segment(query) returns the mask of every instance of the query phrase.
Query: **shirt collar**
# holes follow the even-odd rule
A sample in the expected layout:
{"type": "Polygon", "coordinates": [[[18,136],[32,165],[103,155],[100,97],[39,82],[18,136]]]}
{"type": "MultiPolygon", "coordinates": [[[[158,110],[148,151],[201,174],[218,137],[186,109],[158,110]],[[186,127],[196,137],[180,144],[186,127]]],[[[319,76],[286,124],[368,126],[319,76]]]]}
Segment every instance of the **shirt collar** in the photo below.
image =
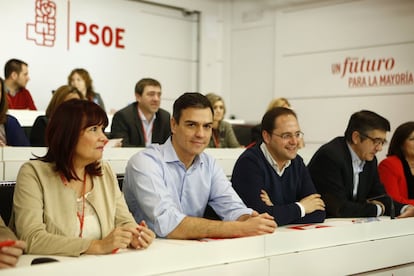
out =
{"type": "MultiPolygon", "coordinates": [[[[163,146],[165,150],[164,149],[165,160],[167,163],[171,163],[178,162],[182,164],[184,167],[184,165],[179,158],[172,144],[172,136],[170,136],[164,144],[163,146]]],[[[195,167],[200,165],[203,163],[200,157],[200,155],[196,155],[195,159],[194,159],[193,163],[190,168],[193,167],[195,167]]]]}
{"type": "Polygon", "coordinates": [[[260,146],[260,148],[262,151],[266,159],[276,172],[279,176],[282,176],[285,170],[285,169],[289,167],[291,163],[291,160],[288,160],[283,168],[279,168],[279,167],[276,161],[274,160],[269,151],[266,145],[263,141],[260,146]]]}
{"type": "Polygon", "coordinates": [[[358,173],[363,171],[363,168],[365,164],[365,161],[361,160],[352,148],[348,142],[347,145],[347,146],[350,152],[352,161],[353,168],[354,172],[358,172],[358,173]]]}
{"type": "Polygon", "coordinates": [[[140,109],[139,105],[139,103],[137,107],[139,116],[142,122],[146,122],[144,123],[149,124],[153,122],[154,122],[154,121],[156,117],[156,113],[155,112],[151,120],[149,121],[148,122],[142,110],[140,109]]]}

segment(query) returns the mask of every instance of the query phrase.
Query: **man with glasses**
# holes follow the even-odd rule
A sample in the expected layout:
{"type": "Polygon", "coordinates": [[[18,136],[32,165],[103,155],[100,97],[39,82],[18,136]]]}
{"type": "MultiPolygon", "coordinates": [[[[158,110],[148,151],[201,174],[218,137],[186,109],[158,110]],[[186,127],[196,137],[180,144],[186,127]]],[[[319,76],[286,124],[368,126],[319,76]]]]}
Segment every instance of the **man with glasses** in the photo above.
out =
{"type": "Polygon", "coordinates": [[[267,213],[273,216],[278,225],[305,223],[316,223],[323,222],[325,217],[325,203],[317,193],[311,178],[302,158],[297,154],[299,143],[303,136],[299,126],[296,114],[293,110],[283,107],[276,107],[266,112],[262,120],[262,134],[263,142],[257,144],[253,147],[246,150],[237,160],[233,171],[232,178],[233,187],[248,207],[252,208],[260,213],[267,213]]]}
{"type": "Polygon", "coordinates": [[[350,119],[344,137],[337,137],[321,147],[314,155],[308,165],[309,170],[316,187],[325,202],[328,217],[374,217],[384,215],[389,215],[393,217],[395,211],[401,217],[414,216],[414,207],[393,202],[386,193],[378,175],[376,153],[381,151],[386,141],[386,133],[391,130],[389,121],[381,116],[371,111],[363,110],[353,114],[350,119]]]}

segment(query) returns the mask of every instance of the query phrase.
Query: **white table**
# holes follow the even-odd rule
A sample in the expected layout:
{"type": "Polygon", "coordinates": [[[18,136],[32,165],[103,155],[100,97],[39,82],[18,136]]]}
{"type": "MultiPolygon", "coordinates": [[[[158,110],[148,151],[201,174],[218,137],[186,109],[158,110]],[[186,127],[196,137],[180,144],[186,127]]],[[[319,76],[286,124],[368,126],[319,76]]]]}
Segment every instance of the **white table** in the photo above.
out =
{"type": "Polygon", "coordinates": [[[28,255],[22,256],[17,268],[2,271],[1,275],[107,275],[207,275],[211,276],[214,272],[218,275],[340,275],[361,273],[390,275],[397,272],[401,275],[414,275],[414,256],[412,252],[414,244],[414,218],[390,220],[384,217],[379,221],[364,223],[354,223],[350,220],[330,219],[318,226],[329,226],[321,228],[310,227],[306,230],[294,230],[281,226],[274,234],[261,236],[234,239],[212,240],[207,242],[157,239],[149,249],[140,251],[124,251],[114,255],[96,256],[85,256],[77,258],[55,257],[61,262],[32,266],[27,266],[35,256],[28,255]]]}

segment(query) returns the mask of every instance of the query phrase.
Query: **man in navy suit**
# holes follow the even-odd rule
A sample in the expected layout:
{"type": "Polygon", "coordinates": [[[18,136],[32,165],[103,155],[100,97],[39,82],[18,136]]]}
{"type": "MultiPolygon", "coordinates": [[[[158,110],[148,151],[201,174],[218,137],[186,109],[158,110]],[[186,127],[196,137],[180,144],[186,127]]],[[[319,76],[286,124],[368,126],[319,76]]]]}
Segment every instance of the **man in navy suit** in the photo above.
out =
{"type": "Polygon", "coordinates": [[[308,168],[317,190],[322,196],[325,203],[328,217],[373,217],[392,214],[392,205],[396,206],[395,211],[399,217],[414,216],[414,207],[410,205],[403,205],[397,202],[391,203],[391,199],[387,195],[378,175],[376,153],[382,150],[383,146],[386,142],[386,133],[391,130],[389,121],[381,116],[371,111],[363,110],[353,114],[350,119],[344,137],[337,137],[319,148],[308,164],[308,168]]]}
{"type": "Polygon", "coordinates": [[[112,120],[111,131],[111,138],[123,138],[122,143],[122,147],[145,147],[153,143],[163,144],[171,134],[170,127],[170,114],[166,111],[160,108],[161,94],[161,85],[157,80],[149,78],[144,78],[137,82],[135,89],[136,102],[131,104],[115,113],[112,120]]]}

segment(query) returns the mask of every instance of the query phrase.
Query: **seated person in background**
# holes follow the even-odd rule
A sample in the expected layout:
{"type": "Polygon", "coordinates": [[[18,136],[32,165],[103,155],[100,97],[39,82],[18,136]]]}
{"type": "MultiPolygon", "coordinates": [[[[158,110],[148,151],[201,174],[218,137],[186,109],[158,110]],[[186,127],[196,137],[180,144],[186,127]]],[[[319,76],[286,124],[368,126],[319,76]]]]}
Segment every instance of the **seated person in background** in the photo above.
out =
{"type": "Polygon", "coordinates": [[[45,138],[46,126],[47,126],[49,119],[58,106],[65,101],[72,99],[84,99],[82,93],[74,87],[67,85],[63,85],[53,92],[53,95],[49,103],[44,115],[38,116],[35,121],[31,130],[30,136],[30,140],[31,146],[36,147],[46,147],[45,138]]]}
{"type": "MultiPolygon", "coordinates": [[[[278,98],[276,98],[271,101],[268,106],[266,111],[268,111],[276,107],[280,107],[291,108],[291,106],[289,102],[286,98],[282,97],[278,98]]],[[[253,145],[256,143],[260,143],[263,141],[262,138],[262,132],[261,125],[259,124],[251,128],[251,145],[253,145]]],[[[303,138],[299,140],[299,149],[304,147],[304,142],[303,138]]]]}
{"type": "Polygon", "coordinates": [[[226,111],[223,99],[219,96],[213,93],[209,93],[205,95],[210,102],[213,108],[214,113],[213,118],[213,126],[211,138],[210,142],[208,147],[215,148],[234,148],[241,147],[237,139],[231,124],[223,120],[226,111]]]}
{"type": "Polygon", "coordinates": [[[166,111],[160,108],[161,96],[161,85],[157,80],[149,78],[144,78],[137,82],[135,89],[136,102],[131,104],[115,113],[112,120],[111,131],[111,138],[123,138],[122,143],[122,147],[145,147],[153,143],[164,143],[170,135],[170,114],[166,111]]]}
{"type": "Polygon", "coordinates": [[[17,178],[14,194],[13,212],[10,225],[15,226],[17,236],[27,243],[27,254],[77,256],[83,254],[108,254],[119,248],[147,248],[156,236],[146,225],[143,221],[138,225],[129,211],[115,175],[108,163],[101,161],[104,145],[108,140],[103,132],[108,123],[108,119],[104,110],[93,102],[73,99],[65,102],[58,106],[50,119],[47,127],[46,136],[49,146],[46,155],[27,162],[20,168],[17,178]]]}
{"type": "Polygon", "coordinates": [[[295,112],[289,108],[277,107],[266,112],[262,120],[262,129],[263,142],[244,151],[237,160],[234,167],[231,181],[235,190],[247,206],[261,212],[266,212],[273,216],[278,225],[305,223],[319,223],[325,220],[325,204],[317,192],[307,169],[302,159],[297,153],[299,141],[303,135],[300,129],[295,112]]]}
{"type": "Polygon", "coordinates": [[[84,98],[97,104],[103,109],[105,110],[105,106],[103,101],[99,93],[95,92],[93,86],[93,82],[88,71],[82,68],[77,68],[72,70],[72,71],[68,77],[68,85],[75,87],[82,93],[83,97],[84,98]]]}
{"type": "Polygon", "coordinates": [[[388,149],[387,158],[381,161],[378,168],[381,182],[383,183],[388,194],[396,201],[406,204],[414,205],[414,123],[412,120],[411,122],[407,122],[401,125],[395,130],[388,149]]]}
{"type": "MultiPolygon", "coordinates": [[[[344,137],[337,137],[318,149],[309,162],[308,168],[316,188],[321,195],[326,204],[327,216],[332,217],[374,217],[384,215],[392,215],[392,209],[391,200],[385,192],[384,187],[379,179],[377,161],[375,154],[381,150],[386,141],[386,132],[391,130],[389,121],[381,116],[371,111],[363,110],[353,114],[350,118],[344,137]]],[[[395,210],[401,217],[414,216],[414,207],[409,205],[403,206],[395,201],[395,210]]]]}
{"type": "Polygon", "coordinates": [[[159,237],[179,239],[226,238],[259,235],[274,232],[277,225],[269,214],[259,214],[251,209],[247,208],[234,190],[223,171],[218,165],[214,158],[203,152],[210,141],[213,121],[213,111],[210,103],[206,97],[199,93],[185,93],[176,100],[173,107],[173,117],[171,121],[172,136],[162,145],[155,144],[131,157],[127,165],[123,187],[123,191],[129,207],[137,221],[144,219],[159,237]],[[202,218],[207,204],[211,205],[214,210],[224,221],[212,220],[202,218]]]}
{"type": "Polygon", "coordinates": [[[26,245],[24,241],[16,240],[16,236],[14,234],[4,223],[4,222],[0,216],[0,243],[4,241],[13,241],[14,243],[10,245],[6,246],[0,246],[0,269],[6,268],[15,267],[19,257],[23,254],[23,251],[26,245]]]}
{"type": "Polygon", "coordinates": [[[8,104],[3,79],[0,78],[0,89],[1,93],[0,94],[0,147],[7,146],[30,146],[29,142],[19,122],[14,116],[7,114],[8,108],[8,104]]]}
{"type": "Polygon", "coordinates": [[[16,59],[11,59],[6,62],[5,66],[4,71],[5,80],[4,85],[7,92],[7,97],[8,105],[10,109],[22,109],[37,110],[31,95],[29,91],[25,88],[29,80],[30,80],[28,70],[28,64],[20,60],[16,59]]]}

